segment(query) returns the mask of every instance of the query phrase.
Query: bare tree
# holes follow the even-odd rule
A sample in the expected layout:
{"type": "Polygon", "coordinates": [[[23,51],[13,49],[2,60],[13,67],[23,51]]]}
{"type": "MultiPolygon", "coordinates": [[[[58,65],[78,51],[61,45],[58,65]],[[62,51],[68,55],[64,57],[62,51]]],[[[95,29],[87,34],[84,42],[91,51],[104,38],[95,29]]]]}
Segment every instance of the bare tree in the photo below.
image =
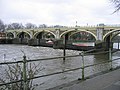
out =
{"type": "MultiPolygon", "coordinates": [[[[7,67],[4,68],[5,71],[3,76],[2,74],[2,77],[0,77],[0,83],[5,83],[15,81],[23,80],[23,65],[21,64],[17,64],[19,63],[11,65],[7,64],[7,67]]],[[[41,69],[40,63],[36,64],[33,62],[28,64],[27,63],[26,70],[27,68],[26,74],[27,76],[25,77],[30,78],[36,77],[34,76],[36,75],[42,70],[44,69],[42,67],[41,69]]],[[[24,86],[23,88],[23,81],[19,82],[18,82],[11,84],[8,85],[8,84],[2,87],[0,87],[0,90],[23,90],[24,86]]],[[[29,80],[27,80],[27,89],[30,90],[34,90],[35,88],[38,84],[35,84],[33,83],[33,79],[29,80]]]]}
{"type": "Polygon", "coordinates": [[[28,23],[24,25],[27,27],[25,28],[30,29],[34,29],[38,27],[36,25],[31,23],[28,23]]]}
{"type": "Polygon", "coordinates": [[[56,25],[53,27],[58,28],[64,27],[61,25],[56,25]]]}
{"type": "Polygon", "coordinates": [[[13,29],[23,29],[25,27],[20,23],[11,23],[13,24],[8,24],[7,27],[8,30],[13,29]]]}
{"type": "Polygon", "coordinates": [[[115,11],[112,13],[118,12],[120,9],[120,0],[110,0],[115,6],[115,11]]]}
{"type": "Polygon", "coordinates": [[[46,24],[43,24],[39,25],[39,28],[46,28],[48,26],[46,24]]]}
{"type": "Polygon", "coordinates": [[[24,26],[20,23],[12,23],[12,25],[14,28],[15,29],[22,29],[24,26]]]}

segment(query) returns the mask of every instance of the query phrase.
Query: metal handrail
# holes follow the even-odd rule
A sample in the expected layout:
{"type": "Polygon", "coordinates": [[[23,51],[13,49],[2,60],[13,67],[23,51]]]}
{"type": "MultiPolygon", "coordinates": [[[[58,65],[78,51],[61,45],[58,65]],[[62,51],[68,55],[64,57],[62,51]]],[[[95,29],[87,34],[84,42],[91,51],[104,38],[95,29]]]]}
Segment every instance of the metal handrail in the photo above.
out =
{"type": "MultiPolygon", "coordinates": [[[[60,72],[50,73],[51,74],[41,75],[41,76],[36,76],[31,78],[26,78],[26,80],[31,80],[31,79],[41,78],[41,77],[51,76],[51,75],[61,74],[61,73],[69,72],[69,71],[75,71],[75,70],[78,70],[81,69],[84,70],[84,68],[91,67],[91,66],[96,66],[96,65],[105,64],[105,63],[113,62],[114,61],[120,60],[120,58],[116,58],[117,59],[109,60],[109,61],[104,61],[100,63],[92,64],[91,65],[88,65],[83,67],[77,67],[78,68],[68,69],[69,70],[59,71],[60,72]]],[[[4,62],[4,63],[0,63],[0,65],[5,65],[5,64],[15,64],[15,63],[28,63],[28,62],[33,62],[33,61],[44,61],[44,60],[53,60],[54,59],[54,60],[58,60],[58,58],[78,57],[78,56],[83,56],[84,55],[84,56],[91,55],[91,54],[86,54],[86,53],[85,54],[82,54],[82,53],[78,55],[71,55],[71,56],[60,56],[60,57],[43,58],[44,59],[26,60],[26,62],[23,61],[16,61],[16,62],[4,62]]],[[[10,84],[24,81],[24,78],[20,80],[17,80],[17,81],[12,81],[7,83],[1,83],[0,86],[7,85],[10,84]]],[[[105,52],[104,53],[107,53],[108,51],[105,52]]],[[[25,59],[25,56],[24,56],[24,59],[25,59]]],[[[99,54],[101,54],[100,52],[99,54]]],[[[103,53],[103,52],[102,52],[103,53]]],[[[98,53],[97,54],[98,54],[98,53]]],[[[84,73],[84,72],[83,73],[84,73]]],[[[84,75],[84,74],[83,74],[84,75]]]]}
{"type": "Polygon", "coordinates": [[[70,56],[66,56],[54,57],[49,58],[37,59],[31,60],[27,60],[27,62],[39,61],[50,60],[54,60],[52,59],[57,60],[60,58],[64,58],[73,57],[77,57],[82,55],[72,55],[70,56]]]}
{"type": "MultiPolygon", "coordinates": [[[[28,62],[38,61],[51,60],[58,60],[58,58],[62,58],[75,57],[81,56],[81,52],[79,55],[75,55],[65,56],[54,57],[48,58],[34,59],[30,60],[25,60],[28,62]]],[[[106,51],[106,52],[92,53],[88,53],[84,52],[84,56],[93,55],[97,55],[107,53],[110,51],[106,51]]],[[[23,61],[16,61],[14,62],[4,62],[0,63],[0,65],[9,64],[23,63],[23,61]]]]}
{"type": "Polygon", "coordinates": [[[85,68],[98,65],[107,63],[115,61],[120,60],[120,58],[117,58],[112,60],[106,61],[105,61],[98,63],[85,66],[83,67],[85,68]]]}
{"type": "MultiPolygon", "coordinates": [[[[58,60],[58,58],[62,58],[75,57],[82,56],[80,55],[73,55],[69,56],[63,56],[57,57],[45,58],[38,59],[28,60],[25,61],[29,62],[38,61],[51,60],[58,60]]],[[[10,64],[23,63],[23,61],[16,61],[14,62],[4,62],[0,63],[0,65],[10,64]]]]}
{"type": "Polygon", "coordinates": [[[13,62],[4,62],[0,63],[0,65],[11,64],[22,63],[24,62],[22,61],[17,61],[13,62]]]}

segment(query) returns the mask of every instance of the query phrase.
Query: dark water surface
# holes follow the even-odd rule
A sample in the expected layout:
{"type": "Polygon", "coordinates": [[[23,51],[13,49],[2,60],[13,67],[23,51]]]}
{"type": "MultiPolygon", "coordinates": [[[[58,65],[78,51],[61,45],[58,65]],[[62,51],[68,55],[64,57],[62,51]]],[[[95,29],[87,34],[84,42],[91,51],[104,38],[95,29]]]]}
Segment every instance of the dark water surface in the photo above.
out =
{"type": "MultiPolygon", "coordinates": [[[[43,58],[45,58],[57,56],[63,56],[63,50],[50,48],[48,47],[35,47],[24,45],[5,45],[1,44],[0,47],[0,62],[10,61],[14,61],[14,60],[18,61],[23,59],[23,55],[25,54],[29,60],[43,58]]],[[[39,65],[39,68],[41,68],[39,72],[36,76],[41,75],[47,74],[59,71],[61,71],[74,68],[81,67],[82,65],[82,58],[80,57],[73,57],[69,58],[66,58],[65,64],[64,62],[63,64],[63,59],[55,60],[43,61],[35,62],[36,65],[39,65]]],[[[75,70],[77,71],[66,72],[61,74],[49,76],[48,77],[44,77],[36,79],[35,78],[33,83],[36,84],[37,82],[38,86],[36,88],[36,90],[42,90],[54,87],[58,85],[60,85],[64,83],[67,83],[71,81],[75,80],[79,78],[81,78],[81,70],[75,70]]],[[[109,58],[108,59],[108,54],[101,54],[97,55],[92,55],[86,56],[84,57],[85,65],[88,65],[101,62],[103,61],[107,61],[109,58]]],[[[108,64],[103,64],[98,66],[90,67],[85,69],[85,76],[88,76],[101,71],[108,70],[110,68],[110,64],[106,63],[108,64]]],[[[70,50],[66,50],[66,55],[78,55],[81,51],[70,50]]],[[[113,60],[115,58],[116,58],[120,57],[120,52],[117,52],[112,55],[113,60]]],[[[113,63],[113,67],[120,65],[120,60],[118,61],[114,61],[113,63]]],[[[1,76],[4,71],[3,70],[3,66],[0,66],[0,70],[1,76]]],[[[117,44],[113,44],[115,45],[113,46],[117,48],[117,44]]]]}

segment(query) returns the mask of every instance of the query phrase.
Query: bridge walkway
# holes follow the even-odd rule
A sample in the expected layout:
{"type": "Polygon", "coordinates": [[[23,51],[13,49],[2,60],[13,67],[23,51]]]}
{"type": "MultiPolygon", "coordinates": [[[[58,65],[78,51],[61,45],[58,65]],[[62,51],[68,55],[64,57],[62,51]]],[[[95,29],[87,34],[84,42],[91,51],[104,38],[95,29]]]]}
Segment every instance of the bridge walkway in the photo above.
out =
{"type": "Polygon", "coordinates": [[[48,90],[120,90],[120,69],[116,69],[118,70],[111,71],[111,72],[100,75],[97,76],[90,79],[86,79],[85,81],[79,81],[77,80],[73,82],[69,83],[65,85],[62,85],[48,90]]]}

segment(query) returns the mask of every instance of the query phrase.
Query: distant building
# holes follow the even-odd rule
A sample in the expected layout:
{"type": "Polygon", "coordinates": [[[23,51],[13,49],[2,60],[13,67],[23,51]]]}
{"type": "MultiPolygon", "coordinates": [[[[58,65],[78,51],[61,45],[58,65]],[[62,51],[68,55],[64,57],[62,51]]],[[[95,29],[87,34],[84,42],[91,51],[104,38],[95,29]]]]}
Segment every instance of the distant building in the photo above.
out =
{"type": "Polygon", "coordinates": [[[6,38],[6,34],[4,32],[0,32],[0,39],[5,39],[6,38]]]}

